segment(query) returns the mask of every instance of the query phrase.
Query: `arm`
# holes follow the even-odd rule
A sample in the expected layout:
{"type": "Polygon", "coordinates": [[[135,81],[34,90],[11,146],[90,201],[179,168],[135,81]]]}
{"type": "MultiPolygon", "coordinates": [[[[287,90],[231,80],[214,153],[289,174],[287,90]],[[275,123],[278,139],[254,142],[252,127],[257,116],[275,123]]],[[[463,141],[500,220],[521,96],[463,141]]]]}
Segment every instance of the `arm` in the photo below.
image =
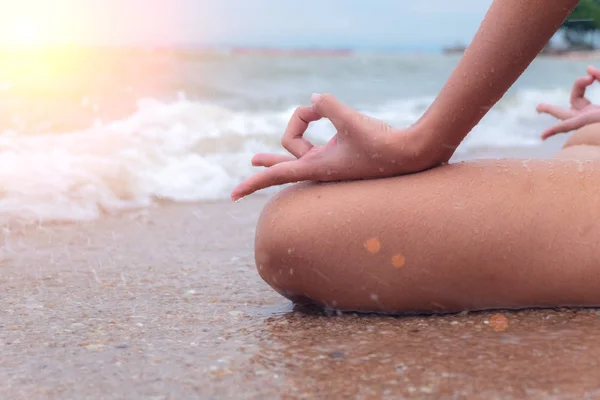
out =
{"type": "Polygon", "coordinates": [[[408,129],[394,129],[382,122],[365,116],[341,103],[331,95],[314,95],[311,106],[299,107],[292,116],[282,139],[282,145],[292,155],[270,154],[257,154],[252,160],[253,165],[266,168],[242,182],[232,191],[232,198],[237,200],[265,187],[300,181],[334,181],[379,178],[419,172],[448,161],[462,140],[519,77],[575,7],[579,0],[495,0],[473,41],[443,89],[421,119],[408,129]],[[324,146],[314,146],[303,137],[310,123],[323,118],[330,119],[338,133],[324,146]]]}
{"type": "Polygon", "coordinates": [[[506,92],[529,65],[557,30],[577,4],[579,0],[494,0],[486,16],[472,42],[436,99],[415,126],[417,134],[422,136],[427,144],[425,148],[440,153],[440,158],[446,161],[451,157],[454,150],[477,123],[484,117],[487,112],[506,92]]]}

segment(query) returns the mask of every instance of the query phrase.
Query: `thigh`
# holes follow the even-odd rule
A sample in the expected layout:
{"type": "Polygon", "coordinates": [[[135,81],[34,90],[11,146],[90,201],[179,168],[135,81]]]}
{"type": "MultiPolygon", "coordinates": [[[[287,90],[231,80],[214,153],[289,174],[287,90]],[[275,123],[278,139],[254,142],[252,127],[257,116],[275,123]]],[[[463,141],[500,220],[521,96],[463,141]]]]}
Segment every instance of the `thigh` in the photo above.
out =
{"type": "Polygon", "coordinates": [[[556,158],[568,159],[591,160],[600,158],[600,123],[595,123],[584,126],[573,133],[566,141],[561,151],[556,154],[556,158]]]}
{"type": "Polygon", "coordinates": [[[256,233],[255,257],[259,272],[266,282],[289,299],[305,299],[329,307],[346,310],[394,312],[458,311],[466,309],[515,308],[538,306],[600,305],[600,230],[597,223],[600,217],[600,164],[590,161],[554,160],[486,160],[448,165],[413,175],[386,179],[323,184],[300,184],[282,191],[263,209],[256,233]]]}
{"type": "Polygon", "coordinates": [[[564,147],[553,157],[559,159],[582,160],[596,160],[600,159],[600,146],[583,144],[578,145],[573,145],[566,147],[564,147]]]}

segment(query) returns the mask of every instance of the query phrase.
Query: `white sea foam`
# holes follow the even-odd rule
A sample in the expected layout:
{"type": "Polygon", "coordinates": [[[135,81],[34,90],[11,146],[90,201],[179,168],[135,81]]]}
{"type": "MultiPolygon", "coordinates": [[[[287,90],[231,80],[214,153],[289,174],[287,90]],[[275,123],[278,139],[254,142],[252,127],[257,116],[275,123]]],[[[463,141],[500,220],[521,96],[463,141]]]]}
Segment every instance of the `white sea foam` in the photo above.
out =
{"type": "MultiPolygon", "coordinates": [[[[34,135],[23,132],[6,131],[0,137],[0,216],[33,220],[88,220],[96,218],[103,213],[150,205],[155,197],[177,201],[194,201],[226,199],[234,186],[255,171],[249,161],[254,153],[260,151],[283,152],[279,146],[280,136],[292,111],[284,110],[256,113],[233,111],[220,107],[188,101],[182,96],[177,102],[169,104],[150,99],[140,101],[137,112],[123,120],[97,125],[89,129],[75,132],[34,135]]],[[[554,121],[549,117],[536,115],[535,105],[542,101],[567,105],[568,93],[564,91],[542,91],[530,90],[504,99],[469,136],[457,152],[458,156],[465,158],[481,149],[531,148],[533,153],[540,144],[539,132],[554,121]]],[[[431,98],[396,101],[362,109],[362,111],[398,126],[407,125],[419,117],[431,98]]],[[[335,130],[325,121],[320,121],[311,128],[309,137],[319,142],[325,142],[335,130]]],[[[597,100],[599,91],[591,91],[592,98],[597,100]]]]}

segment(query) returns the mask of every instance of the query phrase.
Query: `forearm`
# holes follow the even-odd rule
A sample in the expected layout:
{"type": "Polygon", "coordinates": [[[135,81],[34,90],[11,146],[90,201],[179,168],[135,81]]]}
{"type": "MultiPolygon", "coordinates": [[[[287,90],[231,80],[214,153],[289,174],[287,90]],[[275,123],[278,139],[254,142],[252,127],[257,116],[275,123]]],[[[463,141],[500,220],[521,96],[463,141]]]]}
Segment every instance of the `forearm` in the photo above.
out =
{"type": "Polygon", "coordinates": [[[419,135],[424,135],[431,146],[436,146],[447,162],[456,147],[489,110],[506,92],[523,72],[550,39],[577,4],[579,0],[494,0],[494,1],[472,42],[447,82],[431,106],[417,123],[419,135]]]}

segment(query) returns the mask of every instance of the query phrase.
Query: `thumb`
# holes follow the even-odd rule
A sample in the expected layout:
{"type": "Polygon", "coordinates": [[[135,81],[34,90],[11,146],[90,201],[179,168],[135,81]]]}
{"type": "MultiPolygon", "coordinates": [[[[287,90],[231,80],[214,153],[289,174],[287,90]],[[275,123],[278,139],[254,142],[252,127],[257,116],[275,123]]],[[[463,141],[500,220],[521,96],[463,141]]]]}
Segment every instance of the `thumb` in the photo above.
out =
{"type": "Polygon", "coordinates": [[[241,183],[232,191],[231,198],[234,200],[238,200],[255,192],[273,186],[309,180],[315,177],[315,165],[304,160],[294,159],[294,160],[278,163],[263,170],[250,177],[241,183]]]}
{"type": "Polygon", "coordinates": [[[343,125],[347,125],[354,119],[357,112],[353,109],[342,103],[332,95],[328,94],[322,94],[314,93],[311,97],[313,108],[320,116],[328,119],[338,128],[343,125]]]}

